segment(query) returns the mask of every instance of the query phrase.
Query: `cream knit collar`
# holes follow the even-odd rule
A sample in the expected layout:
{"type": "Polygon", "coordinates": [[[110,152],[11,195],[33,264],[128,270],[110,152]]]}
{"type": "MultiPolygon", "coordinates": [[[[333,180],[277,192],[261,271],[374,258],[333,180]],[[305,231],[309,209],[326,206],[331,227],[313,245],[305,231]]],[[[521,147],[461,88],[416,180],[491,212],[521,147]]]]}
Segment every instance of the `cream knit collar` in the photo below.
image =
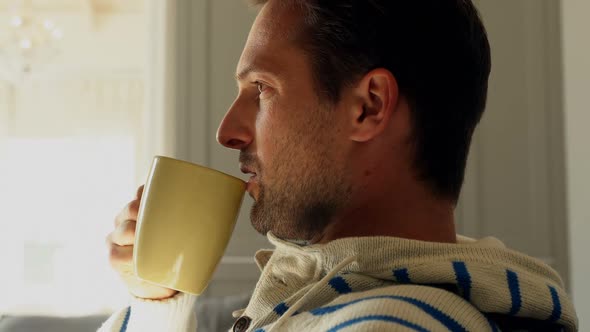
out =
{"type": "Polygon", "coordinates": [[[270,233],[267,238],[277,248],[257,252],[256,261],[262,273],[250,302],[244,313],[260,326],[276,321],[285,312],[277,309],[296,307],[302,311],[320,306],[334,299],[338,295],[329,289],[328,280],[337,274],[346,280],[353,292],[363,291],[396,284],[431,285],[450,285],[456,288],[457,292],[482,312],[491,313],[509,312],[512,304],[507,275],[511,273],[518,276],[523,300],[519,315],[536,319],[547,319],[552,313],[552,290],[561,300],[561,322],[576,322],[575,313],[558,274],[541,261],[506,248],[499,240],[492,238],[477,240],[458,236],[456,244],[435,243],[391,237],[360,237],[339,239],[323,245],[311,245],[303,246],[282,240],[270,233]],[[468,277],[460,276],[459,272],[466,273],[468,277]],[[489,297],[491,293],[495,295],[493,301],[489,297]]]}

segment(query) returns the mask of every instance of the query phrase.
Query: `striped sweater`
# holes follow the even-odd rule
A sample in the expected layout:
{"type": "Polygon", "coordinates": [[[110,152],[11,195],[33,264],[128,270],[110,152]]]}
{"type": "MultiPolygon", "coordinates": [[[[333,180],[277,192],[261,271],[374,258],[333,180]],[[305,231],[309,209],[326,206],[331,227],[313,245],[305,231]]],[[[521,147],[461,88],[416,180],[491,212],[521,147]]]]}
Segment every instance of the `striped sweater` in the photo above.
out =
{"type": "MultiPolygon", "coordinates": [[[[542,262],[504,247],[501,242],[493,238],[474,240],[459,236],[456,244],[443,244],[388,237],[368,237],[339,239],[324,245],[301,246],[281,240],[269,234],[269,239],[277,249],[259,251],[255,256],[262,273],[247,308],[234,313],[237,319],[233,330],[262,332],[283,331],[550,331],[577,331],[577,320],[573,306],[557,273],[542,262]]],[[[180,332],[197,330],[193,309],[195,297],[180,293],[173,298],[163,301],[143,301],[136,298],[130,307],[114,314],[99,331],[104,332],[169,331],[180,332]]]]}

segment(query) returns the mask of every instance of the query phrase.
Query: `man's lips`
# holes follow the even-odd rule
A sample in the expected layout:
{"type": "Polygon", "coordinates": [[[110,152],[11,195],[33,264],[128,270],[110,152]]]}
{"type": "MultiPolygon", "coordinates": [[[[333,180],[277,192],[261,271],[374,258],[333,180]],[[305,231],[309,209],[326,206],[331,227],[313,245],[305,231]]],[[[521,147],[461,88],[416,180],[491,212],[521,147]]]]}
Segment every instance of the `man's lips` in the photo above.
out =
{"type": "Polygon", "coordinates": [[[256,174],[253,174],[248,180],[246,183],[246,190],[250,195],[253,198],[255,198],[254,192],[255,194],[255,189],[258,185],[258,180],[256,174]]]}
{"type": "Polygon", "coordinates": [[[245,165],[240,165],[240,171],[245,174],[253,174],[255,175],[256,173],[252,168],[245,165]]]}
{"type": "Polygon", "coordinates": [[[258,181],[257,175],[256,174],[252,174],[250,178],[249,178],[247,182],[250,183],[257,183],[258,181]]]}
{"type": "Polygon", "coordinates": [[[246,189],[252,196],[252,190],[255,185],[257,185],[257,173],[252,169],[244,165],[243,164],[240,168],[241,172],[245,174],[251,175],[249,179],[247,181],[247,185],[246,189]]]}

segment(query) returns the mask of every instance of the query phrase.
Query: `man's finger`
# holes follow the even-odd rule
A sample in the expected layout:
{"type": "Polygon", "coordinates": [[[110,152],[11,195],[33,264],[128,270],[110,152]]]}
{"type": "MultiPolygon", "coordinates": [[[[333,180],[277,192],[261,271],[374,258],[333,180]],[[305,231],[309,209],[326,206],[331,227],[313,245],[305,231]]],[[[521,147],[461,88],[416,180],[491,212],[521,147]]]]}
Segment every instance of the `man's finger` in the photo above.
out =
{"type": "Polygon", "coordinates": [[[139,198],[136,200],[132,201],[128,204],[125,207],[117,217],[116,216],[115,223],[115,227],[117,227],[123,222],[127,220],[134,220],[134,222],[137,218],[140,202],[139,198]]]}
{"type": "Polygon", "coordinates": [[[144,189],[144,185],[141,185],[138,189],[136,193],[136,200],[140,200],[142,196],[144,189]]]}
{"type": "Polygon", "coordinates": [[[133,246],[119,246],[112,244],[110,248],[109,261],[112,267],[118,270],[122,268],[120,267],[126,266],[132,264],[133,256],[133,246]]]}
{"type": "Polygon", "coordinates": [[[125,220],[119,225],[111,235],[111,239],[114,244],[121,246],[129,246],[134,244],[136,224],[136,221],[132,220],[125,220]]]}

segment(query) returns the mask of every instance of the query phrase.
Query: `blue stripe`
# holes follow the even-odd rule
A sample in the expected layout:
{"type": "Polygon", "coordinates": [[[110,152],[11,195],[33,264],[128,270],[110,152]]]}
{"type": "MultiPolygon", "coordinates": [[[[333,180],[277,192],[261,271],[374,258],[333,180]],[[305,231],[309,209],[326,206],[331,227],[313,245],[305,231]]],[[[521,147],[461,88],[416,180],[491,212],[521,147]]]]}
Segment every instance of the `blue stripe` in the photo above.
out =
{"type": "Polygon", "coordinates": [[[280,302],[273,310],[280,316],[282,316],[289,308],[284,302],[280,302]]]}
{"type": "Polygon", "coordinates": [[[466,331],[465,328],[452,318],[433,306],[422,301],[410,297],[389,295],[380,295],[378,296],[367,297],[340,304],[322,307],[310,310],[310,313],[316,316],[326,315],[332,313],[350,305],[365,301],[377,299],[390,299],[402,301],[409,303],[419,308],[437,320],[451,331],[453,332],[458,331],[466,331]]]}
{"type": "Polygon", "coordinates": [[[408,270],[405,268],[401,268],[399,269],[393,270],[393,274],[396,279],[399,283],[403,283],[406,284],[411,283],[411,279],[410,281],[408,270]]]}
{"type": "Polygon", "coordinates": [[[464,262],[457,261],[453,262],[453,266],[458,284],[462,291],[464,298],[468,301],[470,301],[471,283],[471,278],[469,273],[464,262]]]}
{"type": "Polygon", "coordinates": [[[518,275],[514,272],[510,270],[506,270],[507,276],[507,280],[510,292],[512,302],[512,306],[510,310],[509,315],[513,316],[517,314],[521,308],[522,304],[522,300],[521,295],[518,278],[518,275]]]}
{"type": "Polygon", "coordinates": [[[496,323],[490,318],[486,315],[484,314],[489,324],[492,331],[493,332],[500,332],[500,331],[496,323]]]}
{"type": "Polygon", "coordinates": [[[121,332],[125,332],[127,329],[128,323],[130,316],[131,311],[131,307],[130,306],[127,310],[126,314],[123,321],[120,331],[121,332]]]}
{"type": "Polygon", "coordinates": [[[262,328],[260,328],[254,331],[255,332],[264,332],[266,331],[262,328]]]}
{"type": "Polygon", "coordinates": [[[561,318],[562,310],[560,301],[559,296],[555,288],[551,286],[548,286],[551,294],[553,305],[553,309],[551,315],[548,320],[551,322],[556,322],[561,318]]]}
{"type": "Polygon", "coordinates": [[[348,284],[345,280],[345,279],[339,276],[336,276],[329,281],[329,285],[333,288],[340,294],[344,294],[352,292],[352,290],[348,284]]]}
{"type": "Polygon", "coordinates": [[[396,317],[383,315],[372,315],[368,316],[364,316],[352,319],[344,322],[328,330],[327,332],[335,332],[352,325],[364,322],[371,321],[382,321],[387,322],[396,323],[405,327],[421,332],[428,332],[430,331],[418,325],[396,317]]]}

